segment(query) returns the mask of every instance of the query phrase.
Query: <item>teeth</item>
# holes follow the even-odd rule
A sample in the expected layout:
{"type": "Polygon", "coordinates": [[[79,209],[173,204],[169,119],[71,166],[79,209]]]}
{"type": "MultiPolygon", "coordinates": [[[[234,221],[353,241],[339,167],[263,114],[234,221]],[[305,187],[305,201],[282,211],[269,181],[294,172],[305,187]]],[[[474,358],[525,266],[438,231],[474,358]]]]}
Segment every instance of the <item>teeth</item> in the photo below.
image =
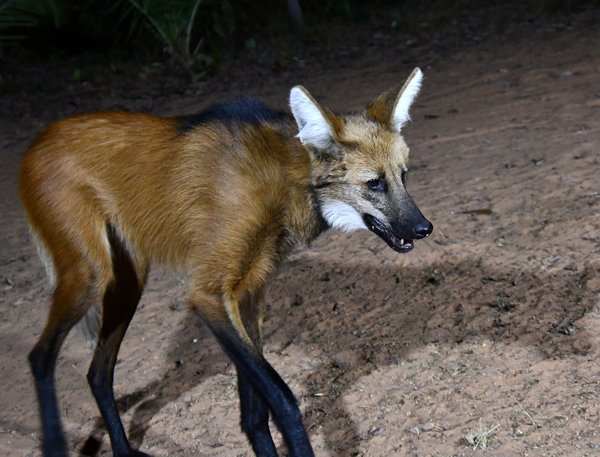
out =
{"type": "Polygon", "coordinates": [[[401,239],[400,242],[401,245],[405,244],[404,243],[404,239],[401,239]]]}

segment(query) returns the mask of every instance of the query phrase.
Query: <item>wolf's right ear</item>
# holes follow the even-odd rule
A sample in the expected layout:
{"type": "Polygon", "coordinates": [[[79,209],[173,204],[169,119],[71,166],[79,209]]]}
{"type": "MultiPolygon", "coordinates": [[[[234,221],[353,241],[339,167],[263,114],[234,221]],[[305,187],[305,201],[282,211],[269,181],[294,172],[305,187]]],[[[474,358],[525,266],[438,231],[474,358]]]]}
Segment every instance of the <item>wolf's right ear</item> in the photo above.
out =
{"type": "Polygon", "coordinates": [[[366,115],[371,119],[384,125],[393,131],[400,132],[401,128],[410,120],[409,110],[420,90],[423,77],[421,70],[416,67],[402,86],[396,86],[386,91],[368,105],[366,109],[366,115]]]}
{"type": "Polygon", "coordinates": [[[333,114],[321,107],[305,88],[301,86],[295,86],[290,93],[290,107],[298,126],[299,132],[297,136],[303,144],[312,146],[321,150],[326,149],[330,146],[334,139],[335,132],[333,122],[333,114]]]}

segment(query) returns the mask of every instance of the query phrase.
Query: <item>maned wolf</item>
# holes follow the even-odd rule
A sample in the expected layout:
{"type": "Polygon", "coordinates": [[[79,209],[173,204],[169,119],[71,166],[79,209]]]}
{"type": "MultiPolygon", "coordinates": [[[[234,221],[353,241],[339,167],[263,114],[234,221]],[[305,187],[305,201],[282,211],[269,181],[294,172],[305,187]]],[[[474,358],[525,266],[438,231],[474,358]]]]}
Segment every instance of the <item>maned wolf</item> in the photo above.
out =
{"type": "Polygon", "coordinates": [[[54,288],[47,324],[29,356],[39,403],[43,433],[43,453],[47,456],[66,456],[67,448],[60,421],[54,382],[55,359],[68,332],[80,319],[90,324],[96,314],[96,347],[87,378],[109,432],[114,456],[146,455],[130,448],[113,396],[113,375],[119,347],[137,306],[151,263],[162,263],[185,270],[190,278],[189,305],[204,321],[237,368],[242,428],[258,456],[278,456],[268,425],[269,414],[281,432],[291,457],[314,456],[294,395],[262,355],[263,290],[271,273],[293,248],[309,243],[327,228],[372,230],[397,252],[409,252],[413,247],[413,240],[429,236],[433,229],[410,197],[405,187],[409,150],[400,133],[409,118],[409,109],[420,88],[423,73],[416,68],[403,85],[390,89],[370,103],[362,113],[338,116],[318,103],[302,86],[292,88],[290,95],[291,116],[270,109],[252,98],[212,107],[196,115],[179,118],[165,118],[136,113],[97,113],[81,115],[53,123],[29,148],[20,167],[19,190],[33,234],[54,288]]]}

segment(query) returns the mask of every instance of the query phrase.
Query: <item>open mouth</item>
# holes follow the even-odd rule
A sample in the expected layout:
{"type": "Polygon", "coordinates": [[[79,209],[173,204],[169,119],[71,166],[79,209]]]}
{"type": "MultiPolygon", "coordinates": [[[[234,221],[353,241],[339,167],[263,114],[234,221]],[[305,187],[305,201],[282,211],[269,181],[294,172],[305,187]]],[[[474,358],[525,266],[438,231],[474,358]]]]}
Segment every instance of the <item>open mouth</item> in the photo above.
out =
{"type": "Polygon", "coordinates": [[[391,232],[391,230],[384,225],[380,220],[369,214],[365,214],[362,218],[369,229],[381,238],[393,249],[398,252],[405,253],[411,251],[414,247],[413,240],[405,238],[399,238],[391,232]]]}

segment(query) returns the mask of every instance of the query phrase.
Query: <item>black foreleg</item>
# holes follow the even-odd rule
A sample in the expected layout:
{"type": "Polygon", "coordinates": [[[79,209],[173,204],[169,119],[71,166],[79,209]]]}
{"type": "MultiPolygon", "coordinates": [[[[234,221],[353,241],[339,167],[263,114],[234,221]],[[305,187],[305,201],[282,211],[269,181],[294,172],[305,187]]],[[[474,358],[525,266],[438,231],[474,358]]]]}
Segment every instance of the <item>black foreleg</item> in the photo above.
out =
{"type": "Polygon", "coordinates": [[[269,412],[268,405],[261,393],[257,390],[253,384],[247,377],[244,372],[238,369],[238,388],[240,400],[241,416],[241,425],[242,429],[246,434],[256,455],[260,457],[277,457],[278,454],[269,429],[269,412]]]}
{"type": "MultiPolygon", "coordinates": [[[[249,349],[231,329],[223,330],[211,327],[213,332],[226,353],[236,366],[238,373],[242,373],[245,381],[249,382],[268,405],[274,420],[282,434],[289,452],[289,457],[313,457],[314,453],[303,424],[301,414],[295,397],[289,388],[269,363],[262,356],[249,349]]],[[[266,429],[261,425],[261,433],[254,436],[264,438],[266,429]]],[[[276,456],[276,454],[264,454],[276,456]]],[[[264,412],[262,418],[264,422],[264,412]]]]}

